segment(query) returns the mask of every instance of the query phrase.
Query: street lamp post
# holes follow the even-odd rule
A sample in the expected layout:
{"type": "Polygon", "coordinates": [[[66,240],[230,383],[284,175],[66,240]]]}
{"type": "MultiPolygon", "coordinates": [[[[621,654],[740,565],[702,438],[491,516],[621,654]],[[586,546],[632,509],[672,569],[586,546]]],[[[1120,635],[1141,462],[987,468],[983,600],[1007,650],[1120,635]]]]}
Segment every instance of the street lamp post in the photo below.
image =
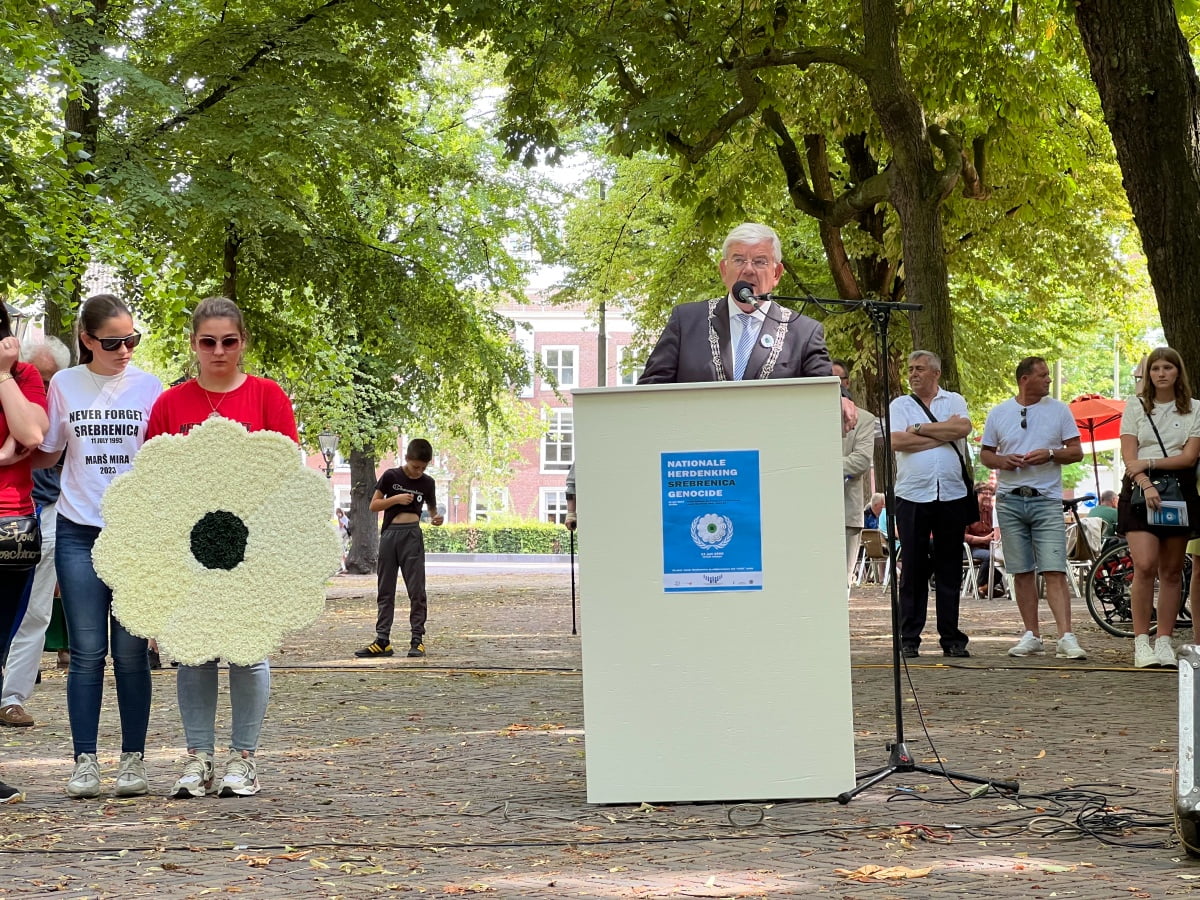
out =
{"type": "Polygon", "coordinates": [[[318,441],[321,453],[325,462],[325,472],[327,479],[331,478],[333,467],[333,463],[337,450],[339,440],[337,435],[327,430],[322,432],[318,436],[318,441]]]}

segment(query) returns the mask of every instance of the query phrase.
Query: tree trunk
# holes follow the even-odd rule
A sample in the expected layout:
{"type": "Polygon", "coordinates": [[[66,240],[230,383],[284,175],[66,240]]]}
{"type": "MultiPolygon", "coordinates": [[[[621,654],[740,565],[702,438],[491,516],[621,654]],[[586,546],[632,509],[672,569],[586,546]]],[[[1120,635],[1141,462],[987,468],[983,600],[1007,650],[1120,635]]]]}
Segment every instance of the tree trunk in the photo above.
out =
{"type": "MultiPolygon", "coordinates": [[[[43,326],[46,333],[59,338],[71,349],[73,359],[77,358],[78,349],[72,337],[72,324],[85,296],[84,277],[90,263],[91,255],[87,233],[92,219],[85,208],[80,215],[81,232],[73,240],[73,256],[70,265],[73,270],[72,289],[65,310],[53,295],[47,298],[43,326]]],[[[100,116],[100,99],[99,84],[94,80],[86,80],[81,84],[78,96],[67,101],[64,110],[64,145],[79,142],[91,163],[96,162],[100,116]]],[[[104,31],[108,0],[95,0],[90,9],[80,8],[71,16],[64,31],[64,54],[76,68],[86,71],[101,51],[101,37],[104,31]]],[[[96,179],[94,172],[79,174],[74,167],[77,159],[68,158],[68,179],[91,183],[96,179]]]]}
{"type": "MultiPolygon", "coordinates": [[[[874,111],[893,150],[892,199],[902,226],[905,300],[924,306],[909,316],[914,346],[933,351],[942,358],[942,385],[954,391],[959,387],[941,208],[947,190],[943,175],[937,168],[923,109],[902,73],[897,40],[897,14],[895,0],[862,0],[865,52],[872,71],[865,81],[874,111]]],[[[946,160],[947,167],[962,165],[956,160],[946,160]]]]}
{"type": "Polygon", "coordinates": [[[224,275],[222,285],[222,295],[228,299],[237,302],[238,254],[241,241],[236,226],[231,223],[226,228],[223,258],[223,267],[224,275]]]}
{"type": "Polygon", "coordinates": [[[1172,0],[1140,0],[1135,4],[1118,0],[1076,0],[1076,18],[1116,151],[1126,191],[1141,238],[1167,341],[1180,352],[1194,379],[1200,371],[1200,306],[1196,299],[1196,286],[1200,283],[1200,115],[1197,102],[1200,85],[1172,0]]]}
{"type": "Polygon", "coordinates": [[[351,500],[348,512],[351,531],[350,547],[346,560],[347,571],[354,574],[374,574],[378,560],[379,532],[379,515],[369,510],[369,504],[377,482],[376,473],[376,461],[373,454],[353,449],[350,454],[351,490],[351,500]]]}

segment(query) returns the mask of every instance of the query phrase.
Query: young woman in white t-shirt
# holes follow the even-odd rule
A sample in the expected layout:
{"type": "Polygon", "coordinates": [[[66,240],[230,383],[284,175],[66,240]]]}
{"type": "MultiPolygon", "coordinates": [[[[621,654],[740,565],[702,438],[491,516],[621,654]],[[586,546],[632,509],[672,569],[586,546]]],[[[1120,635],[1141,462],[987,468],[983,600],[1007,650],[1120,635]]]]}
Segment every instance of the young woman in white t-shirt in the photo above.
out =
{"type": "Polygon", "coordinates": [[[1131,589],[1131,608],[1135,635],[1134,664],[1138,667],[1177,666],[1171,638],[1181,602],[1181,577],[1190,531],[1200,526],[1200,502],[1197,498],[1195,468],[1200,452],[1200,402],[1193,399],[1182,359],[1173,348],[1160,347],[1148,354],[1140,394],[1128,401],[1121,423],[1121,452],[1127,475],[1118,502],[1118,531],[1126,536],[1135,568],[1131,589]],[[1173,528],[1148,524],[1147,513],[1161,507],[1162,498],[1150,479],[1166,471],[1177,476],[1188,508],[1190,528],[1173,528]],[[1158,579],[1157,639],[1152,647],[1149,632],[1154,606],[1154,581],[1158,579]],[[1131,504],[1132,486],[1142,487],[1146,505],[1131,504]]]}
{"type": "Polygon", "coordinates": [[[65,790],[70,797],[96,797],[100,792],[100,773],[97,757],[98,728],[104,681],[105,660],[111,649],[122,733],[121,758],[115,789],[116,796],[133,796],[148,793],[143,761],[151,698],[151,681],[146,639],[133,637],[111,614],[112,592],[95,573],[90,552],[103,526],[99,501],[113,478],[131,468],[133,456],[144,442],[150,411],[162,388],[160,380],[130,363],[141,337],[124,302],[109,293],[89,297],[81,307],[78,323],[80,365],[58,372],[49,387],[49,428],[34,460],[35,465],[50,466],[65,452],[57,512],[55,558],[71,652],[67,684],[67,700],[76,766],[65,790]]]}

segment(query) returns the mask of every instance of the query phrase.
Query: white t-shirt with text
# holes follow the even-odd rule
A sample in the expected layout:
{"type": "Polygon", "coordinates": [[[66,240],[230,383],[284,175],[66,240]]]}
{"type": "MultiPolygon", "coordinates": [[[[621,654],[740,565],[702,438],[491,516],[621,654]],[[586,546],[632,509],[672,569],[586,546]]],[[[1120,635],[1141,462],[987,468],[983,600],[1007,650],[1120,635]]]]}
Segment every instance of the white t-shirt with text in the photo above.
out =
{"type": "Polygon", "coordinates": [[[49,428],[39,449],[56,454],[66,448],[57,512],[76,524],[100,527],[104,525],[100,510],[101,498],[113,478],[131,468],[134,455],[144,442],[151,408],[164,388],[158,378],[130,364],[121,374],[113,376],[96,375],[83,364],[63,370],[53,376],[48,393],[49,428]]]}
{"type": "Polygon", "coordinates": [[[1134,397],[1128,400],[1121,421],[1120,434],[1137,436],[1138,442],[1138,459],[1163,459],[1163,453],[1154,431],[1156,427],[1169,456],[1178,455],[1189,438],[1200,437],[1200,402],[1193,398],[1191,402],[1192,412],[1180,415],[1174,400],[1164,403],[1155,402],[1153,406],[1153,428],[1145,413],[1140,398],[1134,397]]]}

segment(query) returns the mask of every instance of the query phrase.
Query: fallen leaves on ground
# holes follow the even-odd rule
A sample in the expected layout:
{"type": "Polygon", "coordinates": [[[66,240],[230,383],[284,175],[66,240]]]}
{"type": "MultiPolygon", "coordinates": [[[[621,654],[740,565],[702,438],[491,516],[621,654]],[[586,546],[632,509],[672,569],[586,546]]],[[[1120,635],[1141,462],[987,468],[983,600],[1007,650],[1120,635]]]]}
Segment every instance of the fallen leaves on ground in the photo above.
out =
{"type": "Polygon", "coordinates": [[[933,867],[915,868],[904,866],[893,866],[885,867],[872,864],[867,864],[855,870],[836,869],[835,873],[841,875],[847,880],[865,883],[870,883],[912,879],[925,877],[932,871],[933,867]]]}

